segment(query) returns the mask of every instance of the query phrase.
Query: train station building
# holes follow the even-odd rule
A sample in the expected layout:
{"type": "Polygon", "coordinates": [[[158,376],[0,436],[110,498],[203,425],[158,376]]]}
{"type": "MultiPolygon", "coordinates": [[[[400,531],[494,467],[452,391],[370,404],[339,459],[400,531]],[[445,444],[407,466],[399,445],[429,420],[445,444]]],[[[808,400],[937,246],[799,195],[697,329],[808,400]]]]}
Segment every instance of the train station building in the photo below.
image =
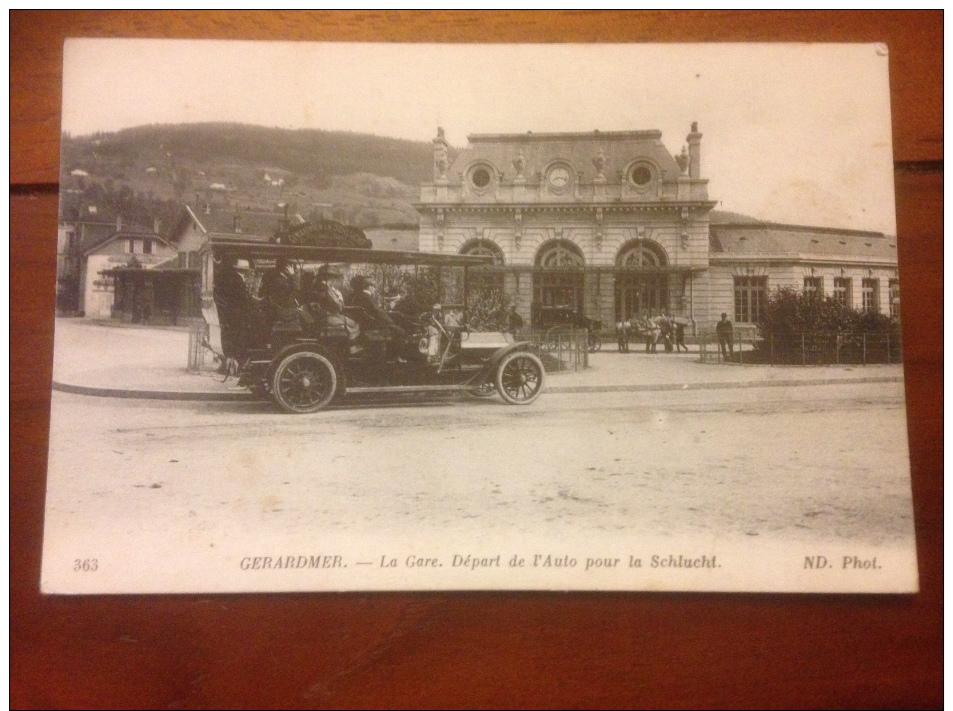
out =
{"type": "Polygon", "coordinates": [[[663,144],[660,130],[575,133],[478,134],[468,136],[468,145],[454,157],[442,129],[433,141],[433,181],[421,186],[419,248],[424,251],[491,255],[495,266],[490,266],[528,324],[546,307],[566,307],[609,324],[623,318],[667,313],[685,318],[694,334],[710,331],[724,311],[739,325],[757,322],[770,290],[783,285],[836,297],[849,306],[899,315],[896,238],[875,232],[775,224],[748,219],[723,219],[715,209],[703,166],[703,133],[693,123],[680,152],[673,155],[663,144]]]}

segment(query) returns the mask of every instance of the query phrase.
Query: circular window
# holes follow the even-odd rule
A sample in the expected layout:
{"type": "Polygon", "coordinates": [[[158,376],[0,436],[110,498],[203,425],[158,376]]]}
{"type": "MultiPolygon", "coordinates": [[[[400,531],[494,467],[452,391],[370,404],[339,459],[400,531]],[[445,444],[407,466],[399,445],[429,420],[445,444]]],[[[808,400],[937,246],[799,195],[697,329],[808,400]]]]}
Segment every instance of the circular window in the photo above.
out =
{"type": "Polygon", "coordinates": [[[639,165],[632,169],[630,176],[633,183],[638,186],[644,186],[650,183],[652,179],[652,171],[646,165],[639,165]]]}
{"type": "Polygon", "coordinates": [[[471,175],[471,181],[476,188],[484,188],[489,185],[491,179],[489,171],[485,168],[480,167],[473,171],[471,175]]]}

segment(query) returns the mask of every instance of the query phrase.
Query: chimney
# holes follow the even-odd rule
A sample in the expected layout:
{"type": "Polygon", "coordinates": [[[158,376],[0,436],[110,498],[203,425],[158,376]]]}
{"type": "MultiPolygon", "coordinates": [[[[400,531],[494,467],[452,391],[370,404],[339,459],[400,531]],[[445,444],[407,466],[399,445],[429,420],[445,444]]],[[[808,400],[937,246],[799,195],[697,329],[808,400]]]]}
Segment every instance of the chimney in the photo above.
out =
{"type": "Polygon", "coordinates": [[[698,126],[697,122],[692,122],[691,127],[691,132],[687,135],[686,140],[688,144],[689,160],[689,177],[692,179],[699,179],[701,174],[700,167],[701,151],[700,147],[701,139],[703,134],[698,131],[698,126]]]}
{"type": "Polygon", "coordinates": [[[116,232],[122,232],[123,222],[121,214],[118,214],[116,220],[116,232]]]}
{"type": "Polygon", "coordinates": [[[160,234],[161,222],[160,217],[156,216],[153,221],[153,230],[156,234],[160,234]]]}
{"type": "Polygon", "coordinates": [[[239,214],[235,214],[233,218],[233,232],[237,233],[241,233],[242,229],[241,228],[241,220],[239,214]]]}

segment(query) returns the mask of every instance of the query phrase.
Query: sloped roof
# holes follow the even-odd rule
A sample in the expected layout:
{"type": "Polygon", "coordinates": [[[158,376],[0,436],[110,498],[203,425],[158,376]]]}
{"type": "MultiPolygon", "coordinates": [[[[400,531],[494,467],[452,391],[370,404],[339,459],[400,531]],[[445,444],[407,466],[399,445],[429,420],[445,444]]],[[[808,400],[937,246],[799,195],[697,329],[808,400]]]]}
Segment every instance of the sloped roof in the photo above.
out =
{"type": "Polygon", "coordinates": [[[512,162],[521,154],[525,162],[523,174],[528,181],[534,181],[536,173],[542,173],[549,164],[558,160],[565,160],[579,173],[583,173],[591,180],[597,173],[592,160],[601,153],[605,158],[604,175],[610,179],[617,176],[633,161],[639,158],[647,158],[660,166],[664,180],[675,180],[681,173],[675,160],[661,141],[661,131],[635,131],[572,133],[480,134],[468,136],[469,145],[459,153],[450,168],[450,173],[463,171],[476,160],[486,161],[512,179],[517,173],[512,162]]]}
{"type": "Polygon", "coordinates": [[[419,229],[415,227],[409,227],[404,229],[388,228],[365,228],[365,233],[372,243],[374,249],[406,251],[419,251],[419,229]]]}
{"type": "Polygon", "coordinates": [[[755,224],[710,224],[710,254],[713,259],[723,256],[727,257],[774,256],[781,258],[805,258],[818,257],[870,259],[897,262],[897,239],[877,232],[786,225],[771,223],[755,224]]]}
{"type": "MultiPolygon", "coordinates": [[[[240,235],[248,239],[260,238],[267,240],[272,239],[284,223],[285,217],[283,213],[245,210],[237,210],[213,211],[209,213],[193,210],[189,207],[189,212],[200,228],[208,234],[227,235],[240,235]]],[[[305,222],[300,215],[295,214],[288,217],[292,224],[305,222]]]]}
{"type": "Polygon", "coordinates": [[[151,229],[137,225],[124,226],[119,232],[114,230],[110,233],[94,241],[87,245],[82,245],[82,254],[87,255],[100,248],[117,239],[140,238],[145,238],[157,240],[172,248],[171,244],[151,229]]]}

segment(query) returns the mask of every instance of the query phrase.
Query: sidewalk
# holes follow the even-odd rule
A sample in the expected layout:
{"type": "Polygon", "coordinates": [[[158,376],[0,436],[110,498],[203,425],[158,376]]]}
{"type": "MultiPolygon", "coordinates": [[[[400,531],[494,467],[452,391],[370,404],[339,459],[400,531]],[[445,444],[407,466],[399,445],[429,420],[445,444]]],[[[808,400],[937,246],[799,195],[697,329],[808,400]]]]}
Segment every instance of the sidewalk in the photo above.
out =
{"type": "MultiPolygon", "coordinates": [[[[58,318],[56,323],[53,371],[54,389],[75,393],[105,396],[161,399],[244,400],[251,397],[245,388],[238,388],[234,377],[227,379],[213,372],[191,373],[187,370],[189,334],[187,330],[123,325],[73,318],[58,318]]],[[[633,352],[621,355],[609,344],[602,351],[589,355],[590,367],[584,371],[549,374],[546,390],[553,393],[680,390],[808,385],[875,382],[903,382],[902,365],[788,367],[701,363],[697,352],[678,354],[633,352]]]]}

